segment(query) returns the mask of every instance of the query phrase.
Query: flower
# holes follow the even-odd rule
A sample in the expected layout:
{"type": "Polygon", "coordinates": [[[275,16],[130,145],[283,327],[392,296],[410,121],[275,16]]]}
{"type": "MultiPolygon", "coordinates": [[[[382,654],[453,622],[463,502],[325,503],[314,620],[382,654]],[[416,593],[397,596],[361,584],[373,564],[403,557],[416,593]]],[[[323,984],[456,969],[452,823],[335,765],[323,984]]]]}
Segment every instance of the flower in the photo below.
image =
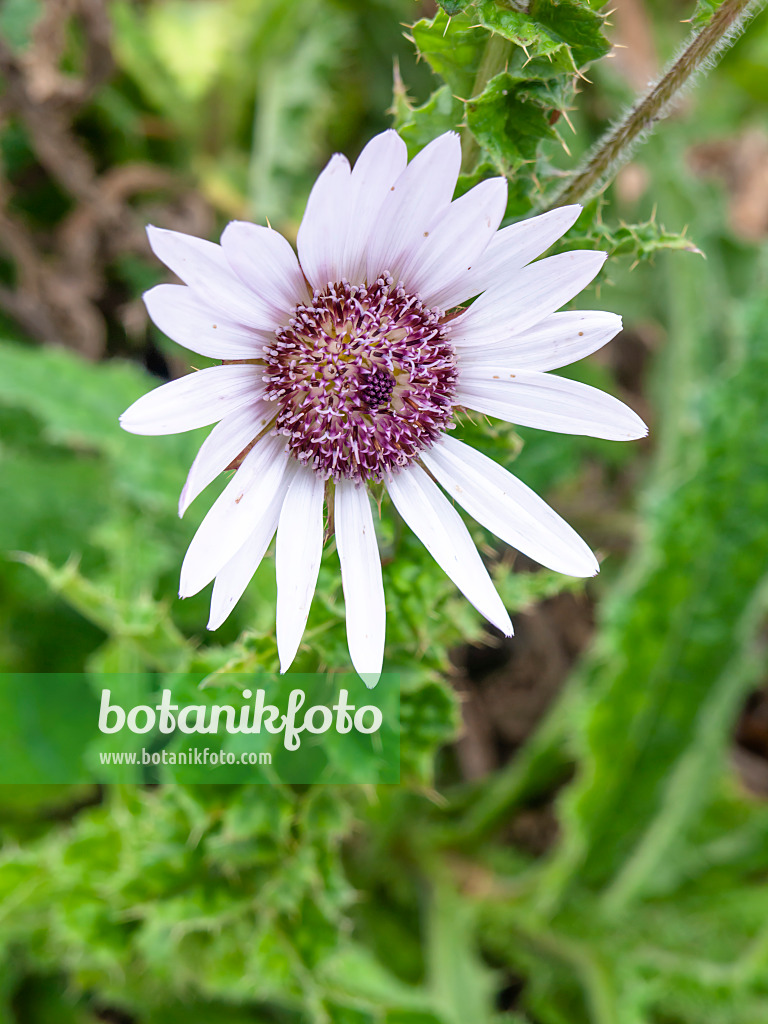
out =
{"type": "Polygon", "coordinates": [[[493,461],[450,435],[456,411],[464,408],[525,426],[610,439],[633,439],[648,433],[640,417],[616,399],[584,384],[547,373],[597,350],[621,329],[621,318],[609,312],[555,312],[589,283],[603,264],[604,254],[580,249],[532,262],[574,223],[581,207],[568,206],[498,230],[506,205],[506,180],[485,180],[452,202],[460,164],[460,139],[452,132],[435,139],[408,164],[405,145],[394,131],[385,131],[366,146],[352,169],[344,156],[334,155],[311,190],[297,239],[298,259],[289,242],[273,229],[235,220],[224,229],[220,244],[149,226],[149,241],[156,255],[185,283],[154,286],[144,297],[151,318],[173,341],[223,362],[157,388],[137,401],[120,417],[123,428],[138,434],[176,433],[218,422],[196,456],[181,494],[179,515],[204,488],[233,463],[239,467],[195,533],[181,568],[180,597],[191,596],[214,580],[209,629],[219,628],[240,598],[276,533],[276,632],[281,672],[291,665],[303,635],[323,553],[324,503],[332,504],[352,665],[369,686],[382,672],[386,600],[367,484],[382,481],[400,515],[471,603],[507,636],[513,632],[510,620],[452,499],[499,538],[547,567],[574,576],[594,576],[599,564],[583,540],[528,487],[493,461]]]}

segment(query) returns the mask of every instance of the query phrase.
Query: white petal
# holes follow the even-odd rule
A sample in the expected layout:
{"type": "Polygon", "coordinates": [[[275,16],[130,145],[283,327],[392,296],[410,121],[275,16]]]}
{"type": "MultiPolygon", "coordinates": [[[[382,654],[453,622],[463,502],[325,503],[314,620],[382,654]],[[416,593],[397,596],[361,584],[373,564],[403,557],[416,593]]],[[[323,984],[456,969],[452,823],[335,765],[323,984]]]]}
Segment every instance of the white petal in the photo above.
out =
{"type": "Polygon", "coordinates": [[[539,322],[575,296],[595,277],[606,258],[604,253],[587,250],[576,250],[540,260],[525,267],[502,284],[483,293],[466,312],[451,323],[451,340],[456,346],[486,344],[508,339],[539,322]]]}
{"type": "Polygon", "coordinates": [[[192,540],[181,569],[180,597],[187,597],[196,593],[209,583],[247,540],[257,520],[269,504],[280,485],[288,466],[285,437],[266,436],[258,442],[245,458],[241,466],[207,514],[192,540]]]}
{"type": "Polygon", "coordinates": [[[435,560],[474,606],[506,635],[511,637],[513,630],[509,617],[471,538],[467,529],[458,513],[436,485],[418,465],[413,464],[387,481],[387,489],[400,515],[421,541],[435,560]]]}
{"type": "Polygon", "coordinates": [[[272,314],[279,323],[286,323],[299,303],[306,303],[311,296],[296,256],[289,242],[274,229],[242,221],[233,221],[227,225],[221,237],[221,246],[229,264],[239,279],[269,307],[272,314]]]}
{"type": "Polygon", "coordinates": [[[459,139],[455,133],[449,132],[435,139],[417,154],[392,186],[379,212],[376,230],[371,237],[367,253],[367,278],[371,282],[388,269],[398,281],[404,262],[437,216],[448,208],[456,185],[461,161],[461,149],[459,139]]]}
{"type": "Polygon", "coordinates": [[[353,666],[368,687],[373,687],[378,681],[382,669],[385,633],[385,604],[380,559],[367,488],[345,479],[336,482],[334,524],[337,548],[340,562],[345,605],[348,645],[353,666]]]}
{"type": "Polygon", "coordinates": [[[305,627],[318,576],[323,544],[323,517],[324,479],[310,468],[299,467],[288,489],[281,512],[277,531],[276,556],[277,600],[276,633],[281,672],[285,672],[290,666],[298,649],[305,627]]]}
{"type": "Polygon", "coordinates": [[[569,434],[577,434],[612,440],[629,440],[647,436],[647,427],[634,411],[614,397],[590,386],[564,378],[534,371],[518,371],[511,373],[504,368],[483,366],[462,369],[456,396],[456,403],[485,414],[516,424],[569,434]]]}
{"type": "Polygon", "coordinates": [[[274,403],[265,399],[260,399],[226,416],[214,429],[202,445],[191,467],[179,500],[179,517],[183,515],[190,504],[261,432],[275,418],[276,408],[274,403]]]}
{"type": "Polygon", "coordinates": [[[329,284],[340,280],[339,258],[348,219],[347,201],[350,184],[350,167],[346,157],[336,153],[321,173],[311,191],[297,237],[297,248],[302,269],[313,288],[323,289],[329,284]]]}
{"type": "Polygon", "coordinates": [[[485,455],[445,434],[440,442],[422,454],[421,460],[441,485],[476,520],[508,544],[553,570],[574,576],[594,576],[599,570],[598,563],[589,548],[573,529],[526,485],[485,455]]]}
{"type": "Polygon", "coordinates": [[[362,283],[366,273],[368,244],[378,228],[379,214],[385,198],[407,165],[407,152],[406,145],[396,132],[390,129],[374,137],[361,152],[352,171],[347,205],[349,213],[339,267],[341,276],[354,284],[362,283]]]}
{"type": "Polygon", "coordinates": [[[211,358],[228,360],[259,358],[265,345],[274,340],[274,335],[264,331],[258,332],[221,315],[202,302],[190,288],[184,285],[162,284],[147,291],[143,297],[150,317],[159,329],[174,341],[188,349],[211,358]]]}
{"type": "Polygon", "coordinates": [[[600,311],[566,311],[552,314],[533,327],[506,340],[479,347],[465,347],[460,350],[460,365],[467,367],[494,365],[506,366],[509,370],[530,369],[545,371],[559,368],[579,360],[601,348],[622,329],[621,317],[613,313],[600,311]]]}
{"type": "Polygon", "coordinates": [[[455,300],[455,304],[483,291],[501,286],[518,270],[542,254],[576,222],[582,208],[579,204],[559,208],[511,225],[498,231],[474,267],[468,283],[470,289],[455,300]]]}
{"type": "Polygon", "coordinates": [[[253,530],[245,543],[218,573],[214,581],[209,622],[207,628],[211,630],[218,629],[227,618],[242,595],[261,562],[276,531],[282,506],[288,487],[299,464],[291,460],[283,478],[278,487],[253,523],[253,530]]]}
{"type": "Polygon", "coordinates": [[[210,367],[165,384],[138,399],[120,418],[121,427],[131,433],[156,435],[183,432],[216,422],[232,412],[260,397],[264,390],[263,369],[257,366],[240,364],[210,367]]]}
{"type": "Polygon", "coordinates": [[[265,331],[273,331],[279,324],[269,306],[262,302],[257,295],[241,282],[230,266],[220,246],[197,237],[148,225],[147,232],[153,252],[183,281],[192,288],[199,299],[219,310],[236,322],[265,331]]]}
{"type": "MultiPolygon", "coordinates": [[[[417,293],[429,306],[445,308],[456,304],[452,297],[457,288],[457,282],[466,279],[475,263],[481,256],[497,229],[506,209],[507,183],[504,178],[494,178],[482,182],[455,201],[439,216],[413,248],[402,266],[401,277],[408,291],[417,293]]],[[[461,293],[459,302],[474,293],[459,289],[461,293]]]]}

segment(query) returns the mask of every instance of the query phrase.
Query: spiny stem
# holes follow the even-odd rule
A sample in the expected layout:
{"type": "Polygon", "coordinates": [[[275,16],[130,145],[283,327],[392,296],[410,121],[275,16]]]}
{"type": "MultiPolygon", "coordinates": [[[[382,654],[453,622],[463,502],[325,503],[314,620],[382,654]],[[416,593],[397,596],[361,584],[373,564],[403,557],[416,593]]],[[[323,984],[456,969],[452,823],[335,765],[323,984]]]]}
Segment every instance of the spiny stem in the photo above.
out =
{"type": "Polygon", "coordinates": [[[728,45],[744,22],[764,6],[764,0],[725,0],[707,25],[691,39],[681,54],[674,60],[660,79],[645,96],[638,100],[624,118],[606,133],[582,166],[565,186],[553,197],[547,197],[541,209],[549,209],[589,198],[603,185],[609,174],[614,173],[629,158],[634,145],[642,134],[652,130],[653,126],[666,115],[680,91],[697,71],[728,45]]]}

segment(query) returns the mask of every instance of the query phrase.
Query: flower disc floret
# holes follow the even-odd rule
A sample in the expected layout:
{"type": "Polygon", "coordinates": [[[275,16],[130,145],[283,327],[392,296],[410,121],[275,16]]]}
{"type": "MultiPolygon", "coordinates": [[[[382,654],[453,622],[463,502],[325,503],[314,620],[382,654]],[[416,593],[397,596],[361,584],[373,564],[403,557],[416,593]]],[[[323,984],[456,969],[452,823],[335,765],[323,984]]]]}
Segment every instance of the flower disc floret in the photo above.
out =
{"type": "Polygon", "coordinates": [[[277,404],[276,430],[287,437],[290,450],[302,465],[308,465],[325,477],[375,481],[409,464],[451,424],[457,374],[455,357],[441,310],[429,308],[385,273],[371,285],[350,285],[346,280],[315,292],[311,303],[299,305],[287,326],[278,330],[275,343],[265,350],[267,397],[277,404]]]}

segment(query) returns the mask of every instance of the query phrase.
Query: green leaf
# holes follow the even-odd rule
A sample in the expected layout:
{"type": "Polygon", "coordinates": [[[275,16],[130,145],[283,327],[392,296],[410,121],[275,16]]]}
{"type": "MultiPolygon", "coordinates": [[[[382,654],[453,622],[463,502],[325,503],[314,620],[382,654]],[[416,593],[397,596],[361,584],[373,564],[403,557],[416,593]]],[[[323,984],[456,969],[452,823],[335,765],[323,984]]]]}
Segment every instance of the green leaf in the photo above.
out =
{"type": "Polygon", "coordinates": [[[657,253],[665,250],[682,251],[698,255],[704,255],[687,235],[686,231],[678,232],[669,231],[654,217],[648,221],[632,224],[620,223],[617,227],[605,223],[600,215],[600,200],[587,204],[576,225],[558,244],[558,248],[597,248],[607,252],[609,256],[632,256],[636,262],[651,260],[657,253]]]}
{"type": "Polygon", "coordinates": [[[481,960],[477,948],[474,914],[472,906],[447,885],[438,883],[434,888],[430,907],[428,934],[428,985],[444,1020],[450,1024],[466,1024],[469,1020],[476,1024],[489,1024],[492,1019],[492,999],[495,986],[493,974],[481,960]]]}
{"type": "Polygon", "coordinates": [[[295,197],[307,188],[307,171],[318,158],[334,107],[334,98],[328,78],[344,52],[348,34],[348,24],[333,5],[325,5],[319,18],[316,3],[305,0],[289,5],[274,1],[268,6],[269,18],[263,32],[270,42],[258,55],[258,101],[254,117],[252,146],[248,171],[248,196],[253,216],[257,218],[267,217],[273,222],[288,222],[302,210],[295,208],[295,197]],[[305,27],[311,22],[314,30],[308,32],[305,27]]]}
{"type": "Polygon", "coordinates": [[[716,12],[719,8],[723,4],[724,0],[697,0],[696,7],[690,21],[694,28],[698,29],[702,28],[709,23],[716,12]]]}
{"type": "Polygon", "coordinates": [[[469,4],[472,0],[438,0],[438,2],[443,11],[449,16],[453,16],[462,12],[469,4]]]}
{"type": "MultiPolygon", "coordinates": [[[[519,61],[521,54],[524,60],[546,57],[563,48],[536,24],[527,12],[513,10],[505,4],[492,0],[482,0],[477,6],[478,20],[487,28],[515,44],[521,51],[515,55],[519,61]]],[[[572,61],[569,61],[570,70],[574,70],[572,61]]]]}
{"type": "Polygon", "coordinates": [[[578,780],[564,800],[565,840],[546,883],[555,888],[580,882],[607,889],[607,906],[616,911],[647,889],[660,865],[674,853],[701,809],[721,769],[735,714],[760,671],[754,645],[768,590],[765,567],[768,556],[768,426],[764,413],[768,397],[768,353],[763,338],[768,308],[763,299],[748,309],[733,366],[721,370],[719,380],[700,396],[690,414],[698,424],[686,460],[684,477],[664,482],[645,507],[650,518],[645,541],[623,587],[606,603],[600,643],[585,669],[585,705],[581,717],[584,764],[578,780]]]}
{"type": "Polygon", "coordinates": [[[432,140],[447,131],[458,129],[464,117],[464,105],[451,94],[450,87],[446,85],[434,92],[425,104],[417,108],[401,104],[398,109],[394,125],[408,147],[410,159],[432,140]]]}
{"type": "Polygon", "coordinates": [[[10,408],[23,409],[41,420],[47,441],[84,453],[102,453],[114,469],[116,487],[148,508],[174,513],[185,468],[194,459],[201,433],[194,432],[157,438],[130,435],[120,428],[118,418],[125,408],[148,390],[163,383],[127,363],[92,364],[63,349],[34,349],[0,343],[0,402],[10,408]]]}
{"type": "Polygon", "coordinates": [[[612,48],[603,33],[604,19],[580,0],[531,0],[529,12],[534,21],[543,26],[553,39],[567,44],[570,48],[576,65],[580,67],[605,55],[612,48]]]}
{"type": "Polygon", "coordinates": [[[86,618],[103,629],[108,636],[118,638],[138,654],[144,665],[161,670],[183,670],[187,666],[192,655],[191,645],[174,625],[165,606],[153,600],[146,594],[141,599],[129,598],[121,600],[108,586],[94,584],[80,574],[75,563],[70,562],[57,569],[45,559],[34,555],[23,555],[23,561],[44,579],[53,592],[61,596],[86,618]]]}
{"type": "Polygon", "coordinates": [[[327,991],[327,997],[338,1001],[342,999],[354,1000],[357,1005],[373,1010],[407,1010],[428,1012],[435,1009],[433,1001],[424,989],[407,985],[388,972],[364,947],[349,945],[340,949],[324,962],[319,973],[319,979],[327,991]]]}
{"type": "Polygon", "coordinates": [[[502,172],[508,174],[524,162],[535,160],[540,142],[558,137],[551,124],[551,114],[558,104],[553,95],[542,83],[535,81],[518,81],[511,74],[503,73],[493,78],[481,95],[467,103],[467,122],[478,141],[490,154],[502,172]]]}
{"type": "Polygon", "coordinates": [[[477,73],[485,46],[489,38],[489,33],[466,15],[449,18],[440,10],[431,21],[421,20],[412,27],[412,34],[416,47],[435,72],[447,82],[452,92],[461,99],[468,99],[474,92],[477,73]]]}

